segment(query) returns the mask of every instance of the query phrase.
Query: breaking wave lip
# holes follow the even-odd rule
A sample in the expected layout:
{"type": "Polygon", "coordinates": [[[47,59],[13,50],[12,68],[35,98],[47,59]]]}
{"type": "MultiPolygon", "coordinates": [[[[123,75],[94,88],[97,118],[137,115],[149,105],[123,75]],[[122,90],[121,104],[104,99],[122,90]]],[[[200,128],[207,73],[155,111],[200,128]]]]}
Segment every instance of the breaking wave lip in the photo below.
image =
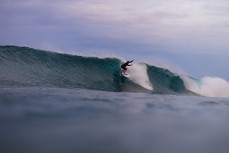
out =
{"type": "Polygon", "coordinates": [[[130,68],[129,66],[127,73],[131,76],[128,78],[122,76],[120,67],[122,60],[115,58],[109,58],[87,57],[51,52],[34,49],[26,47],[10,46],[0,46],[0,86],[43,86],[48,87],[71,88],[83,88],[87,89],[120,92],[142,92],[162,94],[174,94],[197,95],[216,97],[229,97],[229,86],[228,82],[220,78],[205,77],[199,80],[187,76],[187,77],[171,72],[170,70],[143,63],[134,63],[130,68]],[[221,92],[223,89],[224,93],[221,92]]]}
{"type": "Polygon", "coordinates": [[[147,72],[148,68],[147,68],[146,64],[140,63],[142,64],[137,63],[135,64],[131,64],[133,65],[129,67],[127,71],[127,73],[128,73],[130,77],[129,78],[130,80],[146,89],[153,91],[153,87],[150,81],[149,82],[149,78],[147,72]]]}
{"type": "Polygon", "coordinates": [[[224,97],[229,98],[229,83],[225,80],[221,78],[217,77],[211,77],[207,76],[200,79],[196,79],[191,77],[183,77],[184,83],[185,83],[185,87],[189,90],[200,95],[208,97],[224,97]]]}

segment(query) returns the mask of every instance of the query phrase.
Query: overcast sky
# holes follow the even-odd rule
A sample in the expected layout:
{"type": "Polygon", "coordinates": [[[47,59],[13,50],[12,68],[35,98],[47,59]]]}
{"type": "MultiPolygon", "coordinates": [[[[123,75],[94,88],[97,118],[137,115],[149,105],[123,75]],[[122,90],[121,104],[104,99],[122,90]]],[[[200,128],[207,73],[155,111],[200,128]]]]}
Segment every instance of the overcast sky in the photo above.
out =
{"type": "Polygon", "coordinates": [[[76,53],[88,55],[114,55],[127,59],[134,59],[138,61],[145,62],[161,61],[165,63],[173,65],[196,77],[209,76],[219,76],[229,80],[229,0],[128,0],[29,0],[1,0],[0,5],[0,45],[16,45],[69,53],[76,53]]]}

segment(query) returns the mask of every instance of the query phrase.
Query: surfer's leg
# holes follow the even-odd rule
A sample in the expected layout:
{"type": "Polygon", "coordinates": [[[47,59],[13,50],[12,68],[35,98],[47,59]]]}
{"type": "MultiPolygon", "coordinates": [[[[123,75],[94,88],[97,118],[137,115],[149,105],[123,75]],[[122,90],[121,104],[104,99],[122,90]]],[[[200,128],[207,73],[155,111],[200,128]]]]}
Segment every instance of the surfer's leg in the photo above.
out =
{"type": "Polygon", "coordinates": [[[126,74],[127,68],[124,68],[123,71],[124,74],[126,74]]]}

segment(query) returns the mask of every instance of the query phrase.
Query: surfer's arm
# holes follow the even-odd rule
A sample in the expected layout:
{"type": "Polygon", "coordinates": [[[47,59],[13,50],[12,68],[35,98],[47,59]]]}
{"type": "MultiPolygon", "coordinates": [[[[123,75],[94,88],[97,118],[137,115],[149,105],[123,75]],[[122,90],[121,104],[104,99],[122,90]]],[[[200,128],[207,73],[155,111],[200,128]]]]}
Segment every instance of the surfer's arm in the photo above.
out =
{"type": "Polygon", "coordinates": [[[130,64],[134,61],[132,60],[130,61],[128,61],[128,65],[126,66],[132,66],[132,64],[130,64]]]}

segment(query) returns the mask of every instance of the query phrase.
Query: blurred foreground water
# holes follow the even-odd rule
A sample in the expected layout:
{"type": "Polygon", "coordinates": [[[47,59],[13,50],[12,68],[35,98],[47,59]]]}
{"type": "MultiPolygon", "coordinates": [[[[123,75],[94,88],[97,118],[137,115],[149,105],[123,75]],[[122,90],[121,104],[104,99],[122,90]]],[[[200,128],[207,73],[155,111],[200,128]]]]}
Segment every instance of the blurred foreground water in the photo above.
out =
{"type": "Polygon", "coordinates": [[[99,153],[229,153],[229,99],[223,98],[211,98],[195,96],[169,95],[163,95],[140,93],[110,92],[81,89],[47,88],[41,87],[2,87],[0,90],[0,152],[3,153],[99,153]]]}

